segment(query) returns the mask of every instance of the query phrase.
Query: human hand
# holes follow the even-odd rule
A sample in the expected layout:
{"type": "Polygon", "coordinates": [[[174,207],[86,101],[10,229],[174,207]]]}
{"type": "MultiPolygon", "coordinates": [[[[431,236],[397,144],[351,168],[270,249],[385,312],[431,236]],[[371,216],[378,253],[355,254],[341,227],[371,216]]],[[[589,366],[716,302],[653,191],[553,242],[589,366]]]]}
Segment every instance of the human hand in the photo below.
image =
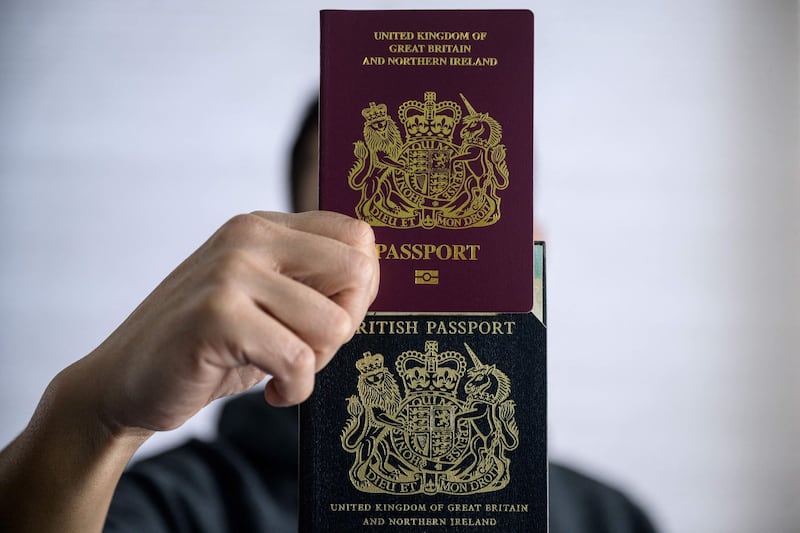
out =
{"type": "Polygon", "coordinates": [[[213,399],[248,389],[268,373],[274,376],[264,391],[268,401],[279,406],[302,402],[312,391],[315,374],[354,333],[377,292],[379,272],[372,230],[367,224],[335,213],[311,212],[295,215],[260,213],[238,216],[229,221],[161,283],[105,342],[90,354],[62,371],[48,386],[27,428],[0,453],[0,522],[7,531],[100,531],[115,487],[133,453],[153,431],[176,428],[213,399]]]}
{"type": "Polygon", "coordinates": [[[67,371],[93,375],[101,418],[115,432],[132,428],[150,431],[175,429],[212,400],[250,388],[267,374],[274,376],[266,385],[265,398],[274,405],[296,404],[307,398],[313,389],[314,373],[324,367],[341,345],[353,335],[377,292],[379,274],[372,230],[367,224],[333,212],[312,212],[300,214],[258,213],[237,216],[229,221],[163,281],[101,346],[67,371]]]}

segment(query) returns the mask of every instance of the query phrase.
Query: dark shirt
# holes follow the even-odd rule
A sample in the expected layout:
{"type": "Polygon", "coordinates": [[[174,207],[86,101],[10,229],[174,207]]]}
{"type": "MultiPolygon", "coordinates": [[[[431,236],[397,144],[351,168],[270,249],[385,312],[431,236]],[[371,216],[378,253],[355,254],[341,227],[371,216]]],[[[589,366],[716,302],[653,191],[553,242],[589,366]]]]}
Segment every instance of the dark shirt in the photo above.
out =
{"type": "MultiPolygon", "coordinates": [[[[259,393],[250,393],[231,400],[224,406],[220,421],[218,438],[212,442],[193,440],[179,447],[135,464],[123,475],[112,501],[105,528],[108,532],[270,532],[295,532],[297,528],[297,410],[270,408],[259,393]]],[[[651,533],[655,531],[645,514],[621,492],[566,467],[551,463],[549,469],[550,533],[651,533]]]]}

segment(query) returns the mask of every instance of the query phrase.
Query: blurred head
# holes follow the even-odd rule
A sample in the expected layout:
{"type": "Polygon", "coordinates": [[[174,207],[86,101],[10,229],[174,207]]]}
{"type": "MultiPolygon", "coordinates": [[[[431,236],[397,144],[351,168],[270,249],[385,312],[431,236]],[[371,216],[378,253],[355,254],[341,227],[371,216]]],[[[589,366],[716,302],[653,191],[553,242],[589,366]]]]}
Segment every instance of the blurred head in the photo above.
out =
{"type": "Polygon", "coordinates": [[[318,208],[318,113],[319,109],[318,100],[314,99],[307,108],[298,129],[292,149],[290,164],[290,183],[291,205],[294,212],[310,211],[318,208]]]}

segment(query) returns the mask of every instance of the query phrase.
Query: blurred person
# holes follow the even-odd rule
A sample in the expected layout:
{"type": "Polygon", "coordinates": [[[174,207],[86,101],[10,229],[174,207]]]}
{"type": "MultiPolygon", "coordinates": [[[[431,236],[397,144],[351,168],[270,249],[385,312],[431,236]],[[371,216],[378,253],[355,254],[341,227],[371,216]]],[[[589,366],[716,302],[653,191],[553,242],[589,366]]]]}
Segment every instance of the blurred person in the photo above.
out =
{"type": "MultiPolygon", "coordinates": [[[[209,532],[240,531],[288,532],[297,530],[297,411],[295,405],[311,395],[314,376],[354,332],[376,294],[379,276],[373,234],[367,225],[339,214],[316,212],[318,113],[316,101],[307,111],[292,148],[289,173],[292,207],[300,214],[258,213],[234,217],[162,282],[115,332],[93,352],[61,372],[49,385],[28,427],[0,455],[0,522],[10,531],[91,531],[209,532]],[[213,400],[247,390],[268,374],[272,375],[264,391],[237,396],[222,408],[218,437],[210,443],[194,439],[181,446],[135,464],[122,473],[134,452],[153,432],[176,428],[213,400]]],[[[550,464],[550,532],[649,533],[655,530],[646,515],[623,493],[564,466],[550,464]]]]}
{"type": "MultiPolygon", "coordinates": [[[[298,437],[297,411],[296,407],[276,409],[265,404],[258,392],[246,394],[227,402],[220,415],[218,439],[210,443],[195,439],[180,447],[134,465],[123,477],[113,501],[106,526],[108,531],[133,531],[131,523],[146,531],[297,531],[297,503],[298,437]]],[[[566,466],[553,463],[549,466],[550,531],[554,533],[650,533],[656,531],[647,516],[624,493],[566,466]]],[[[318,102],[314,101],[307,109],[300,123],[289,157],[290,204],[296,213],[316,209],[318,204],[318,102]]]]}

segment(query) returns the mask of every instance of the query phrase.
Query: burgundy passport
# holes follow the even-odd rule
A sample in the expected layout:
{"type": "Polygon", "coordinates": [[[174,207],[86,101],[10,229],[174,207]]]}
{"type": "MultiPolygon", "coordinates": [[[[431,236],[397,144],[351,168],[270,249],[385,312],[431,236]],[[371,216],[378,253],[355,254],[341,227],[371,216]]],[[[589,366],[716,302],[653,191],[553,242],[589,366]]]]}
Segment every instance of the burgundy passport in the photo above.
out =
{"type": "Polygon", "coordinates": [[[381,267],[381,288],[371,310],[391,312],[530,312],[533,295],[533,13],[522,10],[454,11],[323,11],[321,17],[320,172],[320,207],[356,217],[374,226],[381,267]]]}

